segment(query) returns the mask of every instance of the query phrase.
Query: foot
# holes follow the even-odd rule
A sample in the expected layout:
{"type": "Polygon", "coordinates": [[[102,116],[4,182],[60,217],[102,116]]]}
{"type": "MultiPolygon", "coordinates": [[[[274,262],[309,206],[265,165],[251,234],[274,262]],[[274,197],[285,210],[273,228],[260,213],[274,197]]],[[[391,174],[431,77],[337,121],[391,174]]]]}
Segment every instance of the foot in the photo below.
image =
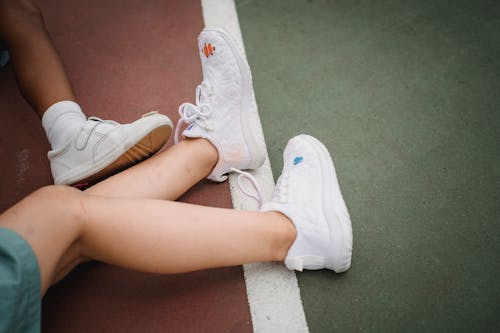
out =
{"type": "Polygon", "coordinates": [[[338,273],[346,271],[350,267],[352,248],[352,230],[350,218],[339,187],[333,162],[325,146],[315,138],[307,135],[299,135],[289,140],[284,152],[284,165],[283,172],[278,181],[271,201],[263,204],[261,211],[274,211],[282,213],[290,219],[297,229],[297,238],[291,246],[284,262],[289,269],[301,271],[305,269],[314,270],[326,268],[333,270],[338,273]]]}
{"type": "Polygon", "coordinates": [[[250,69],[239,47],[225,31],[218,29],[204,29],[198,37],[198,43],[203,72],[203,81],[196,89],[196,104],[186,103],[182,104],[179,109],[180,119],[177,125],[175,138],[177,143],[180,126],[185,123],[190,125],[182,132],[183,137],[196,138],[204,138],[210,141],[216,148],[218,152],[218,162],[208,178],[213,181],[224,181],[231,168],[244,169],[255,169],[263,164],[266,154],[265,143],[256,106],[254,100],[251,74],[250,69]]]}
{"type": "Polygon", "coordinates": [[[172,130],[172,124],[169,118],[156,112],[152,112],[129,124],[120,124],[113,121],[103,120],[93,117],[89,118],[82,128],[66,146],[49,152],[48,155],[55,184],[76,185],[74,184],[90,185],[150,157],[162,148],[169,138],[172,130]]]}

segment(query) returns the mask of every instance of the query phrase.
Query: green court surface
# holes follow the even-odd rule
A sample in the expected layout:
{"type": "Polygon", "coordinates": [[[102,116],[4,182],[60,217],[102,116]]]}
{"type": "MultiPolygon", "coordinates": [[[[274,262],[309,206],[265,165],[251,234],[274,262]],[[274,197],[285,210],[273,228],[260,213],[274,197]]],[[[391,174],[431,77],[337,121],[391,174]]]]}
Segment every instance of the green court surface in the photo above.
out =
{"type": "Polygon", "coordinates": [[[297,0],[291,1],[241,0],[236,3],[247,54],[253,71],[255,91],[275,179],[280,175],[282,164],[281,155],[287,139],[298,133],[308,133],[321,139],[332,153],[345,199],[351,215],[354,233],[354,249],[352,267],[347,273],[337,275],[327,271],[297,273],[310,332],[351,331],[388,332],[419,332],[500,331],[500,240],[500,1],[343,1],[297,0]]]}

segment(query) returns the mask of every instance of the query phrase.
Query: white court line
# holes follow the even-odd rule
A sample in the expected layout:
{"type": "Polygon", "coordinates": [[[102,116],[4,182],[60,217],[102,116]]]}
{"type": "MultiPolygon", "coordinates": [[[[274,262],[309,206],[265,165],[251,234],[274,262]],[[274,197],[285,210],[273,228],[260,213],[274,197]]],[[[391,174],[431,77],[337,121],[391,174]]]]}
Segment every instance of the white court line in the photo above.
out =
{"type": "MultiPolygon", "coordinates": [[[[295,332],[309,332],[303,308],[295,272],[287,270],[283,264],[273,263],[244,264],[244,273],[254,332],[258,333],[295,332]]],[[[216,27],[221,27],[231,34],[244,51],[244,46],[234,0],[201,0],[205,26],[216,27]]],[[[268,156],[264,165],[251,173],[256,177],[262,189],[264,199],[269,199],[275,186],[268,156]]],[[[241,192],[237,184],[237,176],[233,173],[229,177],[232,199],[234,208],[242,210],[257,210],[257,204],[241,192]]]]}

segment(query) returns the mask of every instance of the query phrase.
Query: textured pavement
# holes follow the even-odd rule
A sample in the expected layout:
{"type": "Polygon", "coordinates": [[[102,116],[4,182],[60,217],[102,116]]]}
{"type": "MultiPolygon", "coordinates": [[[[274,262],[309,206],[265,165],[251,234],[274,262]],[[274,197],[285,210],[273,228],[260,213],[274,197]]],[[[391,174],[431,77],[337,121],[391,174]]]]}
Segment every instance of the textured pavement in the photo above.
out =
{"type": "Polygon", "coordinates": [[[500,271],[500,168],[500,113],[500,5],[494,1],[456,1],[450,4],[439,1],[343,1],[295,0],[291,1],[237,0],[237,7],[247,54],[253,73],[256,96],[275,179],[280,175],[282,152],[288,138],[299,133],[308,133],[321,139],[332,153],[345,199],[352,218],[354,234],[354,251],[351,271],[338,275],[327,271],[297,273],[307,320],[311,332],[352,331],[387,332],[422,332],[499,331],[500,289],[498,282],[500,271]]]}

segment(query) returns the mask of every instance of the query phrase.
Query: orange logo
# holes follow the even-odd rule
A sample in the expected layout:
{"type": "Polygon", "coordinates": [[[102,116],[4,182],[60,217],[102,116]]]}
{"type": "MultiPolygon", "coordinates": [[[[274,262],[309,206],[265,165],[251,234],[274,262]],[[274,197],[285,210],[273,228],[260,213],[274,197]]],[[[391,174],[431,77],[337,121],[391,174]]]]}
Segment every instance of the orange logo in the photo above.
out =
{"type": "Polygon", "coordinates": [[[210,43],[205,43],[204,42],[202,51],[204,55],[208,58],[210,56],[212,56],[215,50],[215,47],[210,43]]]}

